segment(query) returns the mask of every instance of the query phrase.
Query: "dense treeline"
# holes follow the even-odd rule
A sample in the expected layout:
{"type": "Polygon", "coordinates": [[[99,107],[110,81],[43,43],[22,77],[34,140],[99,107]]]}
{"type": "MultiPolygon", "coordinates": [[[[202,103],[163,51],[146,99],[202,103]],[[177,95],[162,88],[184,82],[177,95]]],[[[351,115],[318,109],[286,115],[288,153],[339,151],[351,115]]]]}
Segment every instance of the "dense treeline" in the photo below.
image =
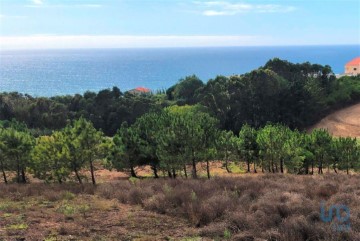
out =
{"type": "Polygon", "coordinates": [[[25,124],[36,134],[51,133],[52,130],[57,130],[65,127],[69,120],[75,120],[83,117],[92,122],[97,130],[102,130],[107,136],[112,136],[124,121],[131,123],[135,122],[136,118],[152,110],[159,109],[168,105],[161,94],[155,95],[146,95],[132,94],[128,92],[122,93],[116,86],[111,90],[107,89],[99,91],[98,93],[91,92],[87,92],[82,95],[77,94],[73,96],[58,96],[49,98],[41,97],[36,98],[26,94],[14,93],[4,93],[0,94],[0,120],[10,120],[14,119],[25,124]]]}
{"type": "Polygon", "coordinates": [[[207,178],[211,177],[209,162],[223,159],[224,165],[229,172],[228,165],[229,160],[239,165],[246,163],[247,171],[277,173],[313,174],[316,170],[320,175],[327,169],[331,169],[335,172],[341,171],[360,170],[360,146],[355,138],[334,138],[326,130],[318,129],[309,134],[300,132],[278,124],[268,124],[258,130],[245,124],[236,135],[231,131],[219,130],[218,121],[202,110],[202,106],[198,105],[192,106],[169,106],[158,112],[147,113],[136,120],[130,127],[125,121],[112,139],[104,136],[101,131],[97,131],[90,122],[82,118],[47,136],[41,136],[35,139],[26,128],[16,122],[0,129],[0,165],[4,182],[8,183],[7,172],[16,173],[15,182],[26,182],[26,172],[30,171],[34,176],[45,181],[62,183],[72,178],[82,184],[84,176],[84,169],[90,171],[92,183],[96,184],[94,172],[95,168],[94,162],[102,159],[104,168],[128,171],[132,177],[136,177],[135,167],[141,165],[151,165],[156,179],[160,170],[167,173],[169,177],[175,178],[180,174],[187,178],[189,169],[193,178],[197,178],[197,163],[205,161],[207,168],[207,178]]]}
{"type": "Polygon", "coordinates": [[[168,98],[176,100],[179,105],[184,103],[191,104],[196,102],[208,107],[209,111],[220,120],[221,128],[238,132],[243,124],[248,124],[255,127],[262,127],[268,122],[285,124],[291,128],[302,129],[313,124],[330,111],[348,104],[360,101],[360,77],[344,77],[336,79],[330,67],[307,63],[299,64],[293,64],[276,58],[267,62],[265,66],[244,75],[227,77],[219,76],[209,81],[204,85],[199,87],[198,80],[195,76],[185,79],[167,91],[168,98]],[[180,86],[191,86],[188,82],[192,82],[192,95],[189,98],[180,86]]]}
{"type": "Polygon", "coordinates": [[[244,75],[227,77],[219,76],[205,84],[195,76],[187,77],[165,91],[160,91],[155,94],[136,94],[128,92],[122,93],[116,86],[111,90],[103,90],[97,93],[87,92],[83,95],[63,96],[48,98],[37,98],[17,93],[4,93],[0,95],[0,117],[2,121],[0,131],[0,167],[4,182],[8,182],[9,176],[14,177],[15,182],[27,182],[27,172],[31,172],[35,177],[50,182],[64,182],[72,178],[82,184],[84,177],[84,169],[90,171],[92,184],[96,183],[94,172],[99,160],[104,168],[130,171],[131,176],[136,177],[135,166],[150,165],[156,178],[159,170],[167,173],[169,177],[176,178],[177,174],[198,178],[197,163],[206,162],[208,179],[210,175],[210,161],[222,160],[227,171],[229,162],[245,163],[248,172],[283,172],[303,174],[323,173],[323,169],[342,170],[358,170],[360,166],[359,144],[356,139],[346,138],[333,138],[324,130],[315,130],[311,135],[298,131],[312,123],[331,110],[360,100],[360,77],[344,77],[336,79],[329,66],[313,65],[309,63],[294,64],[278,59],[272,59],[265,66],[244,75]]]}
{"type": "Polygon", "coordinates": [[[196,163],[201,162],[206,162],[208,179],[210,176],[209,161],[223,160],[225,168],[229,171],[228,166],[228,160],[238,163],[246,162],[247,172],[251,172],[250,166],[253,165],[253,172],[257,172],[257,166],[263,172],[272,172],[304,174],[313,174],[316,168],[318,173],[322,174],[325,168],[335,170],[345,170],[348,174],[350,169],[358,170],[360,166],[360,147],[355,138],[334,138],[325,130],[315,130],[310,134],[300,132],[278,124],[268,124],[258,130],[245,124],[238,133],[219,129],[217,120],[202,110],[201,106],[185,106],[168,107],[158,113],[148,113],[141,117],[130,127],[123,125],[114,138],[113,158],[108,159],[117,169],[131,169],[131,176],[136,176],[133,170],[134,166],[146,164],[151,165],[156,178],[158,169],[165,170],[171,178],[175,178],[179,172],[188,177],[187,170],[190,165],[192,177],[197,178],[196,163]],[[117,151],[126,157],[117,158],[117,151]],[[118,168],[120,162],[122,168],[118,168]]]}

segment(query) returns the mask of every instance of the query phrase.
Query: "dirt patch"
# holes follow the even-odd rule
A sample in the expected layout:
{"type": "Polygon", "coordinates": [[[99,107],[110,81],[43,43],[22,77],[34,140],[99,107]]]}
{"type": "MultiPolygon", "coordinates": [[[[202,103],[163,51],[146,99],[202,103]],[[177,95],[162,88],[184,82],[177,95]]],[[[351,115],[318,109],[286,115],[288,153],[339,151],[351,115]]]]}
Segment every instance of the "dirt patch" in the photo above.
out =
{"type": "Polygon", "coordinates": [[[360,103],[338,111],[328,116],[323,119],[309,130],[310,131],[314,129],[319,128],[327,129],[331,134],[335,136],[350,137],[360,137],[360,103]]]}
{"type": "Polygon", "coordinates": [[[43,197],[25,198],[21,201],[16,201],[0,198],[0,240],[112,240],[177,240],[186,237],[197,236],[197,231],[186,222],[186,220],[143,210],[140,206],[132,206],[120,203],[115,200],[107,200],[95,195],[77,195],[71,200],[60,200],[53,202],[45,201],[43,197]],[[11,209],[5,205],[12,205],[11,209]]]}

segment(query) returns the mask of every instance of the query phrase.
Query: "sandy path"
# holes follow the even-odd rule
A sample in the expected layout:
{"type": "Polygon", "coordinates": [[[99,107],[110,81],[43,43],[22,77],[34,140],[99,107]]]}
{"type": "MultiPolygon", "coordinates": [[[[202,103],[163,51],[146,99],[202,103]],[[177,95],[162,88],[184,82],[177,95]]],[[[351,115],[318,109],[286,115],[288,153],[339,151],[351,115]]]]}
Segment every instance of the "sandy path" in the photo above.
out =
{"type": "Polygon", "coordinates": [[[348,137],[346,136],[355,137],[360,137],[360,103],[355,105],[354,105],[331,114],[323,119],[321,121],[311,128],[311,130],[315,128],[323,128],[328,130],[332,135],[337,136],[341,136],[348,137]]]}

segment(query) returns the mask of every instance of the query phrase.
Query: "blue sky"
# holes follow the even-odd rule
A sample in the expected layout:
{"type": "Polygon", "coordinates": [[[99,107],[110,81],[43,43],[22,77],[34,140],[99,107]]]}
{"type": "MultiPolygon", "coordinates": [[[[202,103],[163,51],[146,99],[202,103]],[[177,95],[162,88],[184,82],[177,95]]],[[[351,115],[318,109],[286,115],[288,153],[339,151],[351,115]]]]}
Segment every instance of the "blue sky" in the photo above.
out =
{"type": "Polygon", "coordinates": [[[341,44],[360,44],[360,0],[295,0],[291,1],[279,0],[248,0],[240,1],[230,0],[224,1],[216,0],[212,1],[170,0],[84,0],[0,0],[0,44],[2,49],[23,48],[81,48],[144,47],[176,47],[199,46],[242,46],[275,45],[318,45],[341,44]]]}

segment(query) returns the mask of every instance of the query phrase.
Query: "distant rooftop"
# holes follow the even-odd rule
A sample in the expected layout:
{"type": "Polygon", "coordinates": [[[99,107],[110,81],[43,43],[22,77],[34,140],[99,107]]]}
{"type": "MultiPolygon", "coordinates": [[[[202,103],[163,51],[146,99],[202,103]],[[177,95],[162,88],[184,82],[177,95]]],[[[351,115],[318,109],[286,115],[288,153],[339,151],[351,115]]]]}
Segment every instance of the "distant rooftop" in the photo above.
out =
{"type": "Polygon", "coordinates": [[[137,94],[146,93],[150,93],[151,91],[150,89],[143,87],[137,87],[137,88],[129,90],[130,93],[139,93],[137,94]]]}
{"type": "Polygon", "coordinates": [[[349,62],[345,64],[347,65],[345,66],[355,66],[360,65],[360,57],[357,57],[355,58],[349,62]]]}
{"type": "Polygon", "coordinates": [[[151,91],[150,90],[150,89],[143,87],[138,87],[134,89],[137,91],[144,92],[146,93],[151,91]]]}

